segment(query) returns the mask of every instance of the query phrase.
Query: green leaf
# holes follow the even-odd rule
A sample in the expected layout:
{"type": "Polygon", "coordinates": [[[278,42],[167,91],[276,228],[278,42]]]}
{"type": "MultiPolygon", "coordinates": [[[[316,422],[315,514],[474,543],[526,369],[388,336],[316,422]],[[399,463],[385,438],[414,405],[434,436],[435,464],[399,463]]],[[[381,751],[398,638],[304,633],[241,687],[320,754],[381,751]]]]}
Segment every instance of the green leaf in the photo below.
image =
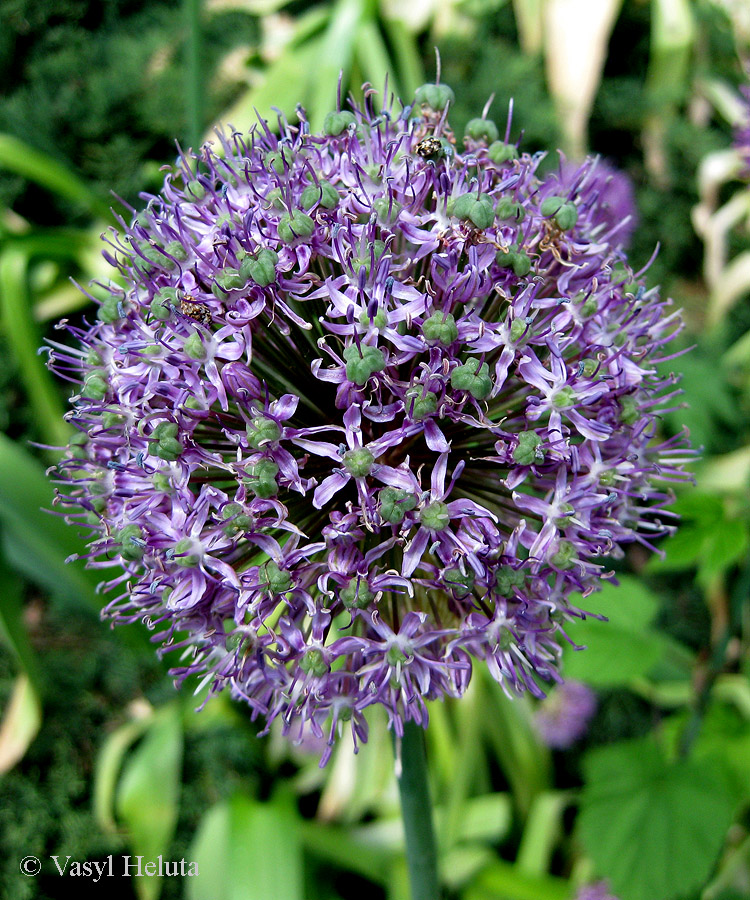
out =
{"type": "Polygon", "coordinates": [[[74,527],[69,526],[63,519],[46,511],[53,507],[54,490],[41,465],[19,445],[0,434],[0,521],[4,527],[3,538],[14,547],[13,564],[36,583],[50,590],[53,594],[99,609],[94,591],[102,576],[95,571],[85,569],[80,561],[66,563],[67,557],[84,551],[84,544],[79,538],[74,527]]]}
{"type": "Polygon", "coordinates": [[[716,759],[666,761],[653,740],[647,738],[597,749],[587,756],[584,763],[585,781],[578,823],[580,839],[600,874],[609,880],[613,893],[623,900],[667,900],[696,890],[709,876],[732,820],[735,802],[729,780],[716,759]]]}
{"type": "Polygon", "coordinates": [[[699,579],[704,583],[725,571],[744,556],[748,547],[748,530],[746,522],[736,519],[722,521],[716,524],[707,535],[702,551],[699,569],[699,579]]]}
{"type": "Polygon", "coordinates": [[[42,357],[38,353],[42,340],[32,314],[33,310],[28,285],[29,251],[10,243],[0,255],[0,311],[6,338],[19,365],[21,377],[41,435],[44,441],[54,446],[59,446],[66,443],[70,434],[70,426],[63,421],[65,409],[57,386],[42,357]]]}
{"type": "Polygon", "coordinates": [[[39,698],[27,674],[21,674],[15,680],[14,687],[0,724],[0,774],[5,773],[22,759],[41,726],[42,714],[39,698]]]}
{"type": "Polygon", "coordinates": [[[192,846],[190,858],[198,864],[200,875],[187,883],[187,900],[303,900],[303,865],[298,816],[282,797],[262,804],[237,792],[226,802],[213,807],[203,818],[192,846]]]}
{"type": "Polygon", "coordinates": [[[620,586],[605,584],[600,592],[581,602],[590,607],[593,612],[607,616],[609,621],[590,619],[573,621],[566,626],[566,632],[572,641],[586,649],[581,652],[565,647],[564,673],[566,677],[583,681],[596,686],[623,685],[647,674],[660,660],[665,650],[665,642],[658,633],[648,628],[657,610],[658,601],[649,589],[635,578],[622,577],[620,586]]]}
{"type": "Polygon", "coordinates": [[[363,0],[337,0],[331,11],[329,23],[321,43],[315,65],[310,68],[308,76],[311,82],[311,91],[308,104],[308,111],[311,128],[315,131],[321,129],[326,114],[336,106],[338,80],[341,74],[346,86],[351,67],[356,35],[364,13],[363,0]]]}
{"type": "Polygon", "coordinates": [[[146,717],[127,722],[108,735],[97,756],[93,788],[93,809],[96,822],[105,832],[116,833],[117,829],[114,812],[117,782],[121,773],[122,763],[129,748],[140,738],[151,723],[151,719],[146,717]]]}
{"type": "Polygon", "coordinates": [[[26,178],[68,199],[81,204],[93,215],[105,218],[112,218],[108,205],[80,179],[57,161],[9,134],[0,134],[0,166],[26,178]]]}
{"type": "MultiPolygon", "coordinates": [[[[128,760],[117,791],[116,806],[118,817],[128,830],[130,847],[134,855],[144,857],[144,862],[155,861],[161,853],[167,860],[177,821],[183,750],[183,732],[179,705],[175,703],[157,712],[142,742],[128,760]]],[[[161,879],[157,876],[144,876],[135,879],[135,887],[140,900],[157,900],[161,887],[161,879]]]]}
{"type": "Polygon", "coordinates": [[[466,900],[517,900],[570,900],[572,893],[569,883],[563,879],[549,876],[535,876],[524,872],[510,863],[497,859],[480,873],[470,889],[462,895],[466,900]]]}
{"type": "Polygon", "coordinates": [[[23,621],[22,590],[21,580],[0,561],[0,634],[23,670],[37,694],[41,694],[41,683],[36,656],[32,647],[23,621]]]}

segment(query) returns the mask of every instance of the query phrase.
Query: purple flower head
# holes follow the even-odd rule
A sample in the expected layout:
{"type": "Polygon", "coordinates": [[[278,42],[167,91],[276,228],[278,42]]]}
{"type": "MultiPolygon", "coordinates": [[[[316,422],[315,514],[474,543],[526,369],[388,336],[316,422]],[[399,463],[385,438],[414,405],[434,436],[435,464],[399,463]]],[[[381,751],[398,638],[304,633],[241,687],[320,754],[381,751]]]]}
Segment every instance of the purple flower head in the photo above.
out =
{"type": "Polygon", "coordinates": [[[563,749],[569,747],[585,734],[590,720],[596,709],[596,696],[592,690],[583,683],[574,681],[566,681],[554,688],[548,697],[543,700],[534,718],[536,728],[545,744],[554,749],[563,749]]]}
{"type": "Polygon", "coordinates": [[[433,84],[419,93],[415,107],[376,109],[372,93],[363,108],[330,113],[322,134],[312,134],[301,109],[297,124],[219,136],[218,144],[180,157],[158,196],[145,196],[145,209],[107,238],[106,257],[124,278],[125,288],[111,287],[92,324],[70,329],[81,349],[54,344],[52,366],[77,385],[71,418],[79,431],[59,469],[62,503],[70,520],[91,526],[89,560],[115,594],[104,613],[123,623],[143,619],[165,651],[177,651],[177,680],[196,675],[214,693],[224,688],[293,738],[324,738],[328,753],[343,727],[364,742],[367,706],[383,703],[397,734],[408,719],[427,724],[426,700],[464,693],[475,661],[483,659],[508,692],[541,691],[536,678],[556,681],[566,620],[581,615],[573,595],[593,593],[607,573],[602,557],[622,557],[624,544],[665,533],[666,482],[683,480],[684,436],[658,444],[656,424],[676,393],[676,377],[657,374],[680,319],[628,264],[595,159],[566,174],[537,177],[538,162],[477,120],[461,152],[447,121],[451,92],[433,84]]]}

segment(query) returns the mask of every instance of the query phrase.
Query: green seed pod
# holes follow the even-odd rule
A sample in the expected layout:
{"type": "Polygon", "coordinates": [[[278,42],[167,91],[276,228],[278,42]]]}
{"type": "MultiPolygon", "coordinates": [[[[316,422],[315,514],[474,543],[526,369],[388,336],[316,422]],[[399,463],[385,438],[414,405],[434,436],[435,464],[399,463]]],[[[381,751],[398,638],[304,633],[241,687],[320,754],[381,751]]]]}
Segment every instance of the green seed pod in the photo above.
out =
{"type": "Polygon", "coordinates": [[[112,324],[121,318],[121,302],[112,296],[107,296],[100,306],[97,315],[98,320],[107,324],[112,324]]]}
{"type": "Polygon", "coordinates": [[[165,493],[172,493],[172,485],[167,475],[161,472],[156,472],[152,477],[152,483],[155,489],[156,490],[165,493]]]}
{"type": "Polygon", "coordinates": [[[525,583],[525,575],[522,569],[515,570],[509,566],[503,566],[497,571],[495,580],[497,593],[504,597],[509,597],[513,596],[514,592],[513,588],[523,588],[525,583]]]}
{"type": "Polygon", "coordinates": [[[539,461],[537,457],[538,449],[542,443],[540,435],[533,431],[519,432],[518,439],[518,445],[514,450],[512,456],[514,461],[520,465],[527,466],[539,461]]]}
{"type": "Polygon", "coordinates": [[[512,266],[514,273],[517,277],[524,277],[531,271],[531,260],[525,251],[520,250],[515,253],[512,263],[512,266]]]}
{"type": "Polygon", "coordinates": [[[578,211],[573,203],[568,202],[561,207],[555,215],[555,222],[562,231],[566,231],[574,227],[577,222],[578,216],[578,211]]]}
{"type": "Polygon", "coordinates": [[[488,144],[497,141],[499,134],[496,124],[491,120],[479,118],[474,118],[467,123],[465,131],[464,142],[466,143],[467,139],[475,141],[483,141],[488,144]]]}
{"type": "Polygon", "coordinates": [[[125,417],[119,413],[105,412],[102,416],[102,427],[106,430],[119,426],[125,422],[125,417]]]}
{"type": "Polygon", "coordinates": [[[181,443],[175,437],[165,437],[159,440],[154,451],[155,455],[162,459],[169,461],[174,461],[181,455],[183,448],[181,443]]]}
{"type": "Polygon", "coordinates": [[[83,396],[93,400],[103,400],[107,393],[108,389],[108,383],[102,372],[94,371],[87,375],[83,383],[82,392],[83,396]]]}
{"type": "Polygon", "coordinates": [[[397,219],[403,207],[397,200],[386,197],[376,199],[373,203],[373,208],[377,215],[379,221],[383,224],[389,225],[394,223],[397,219]]]}
{"type": "Polygon", "coordinates": [[[447,528],[450,522],[450,514],[448,510],[447,504],[441,501],[435,501],[422,508],[419,514],[420,521],[424,527],[430,530],[438,532],[447,528]]]}
{"type": "Polygon", "coordinates": [[[285,207],[284,195],[280,187],[274,187],[266,194],[264,200],[267,209],[273,207],[279,209],[284,209],[285,207]]]}
{"type": "Polygon", "coordinates": [[[379,309],[371,320],[366,310],[362,312],[359,317],[359,323],[363,326],[370,326],[382,330],[387,326],[388,322],[386,313],[379,309]]]}
{"type": "Polygon", "coordinates": [[[428,108],[434,111],[442,111],[450,104],[454,103],[455,97],[453,90],[447,85],[443,84],[426,84],[419,87],[415,94],[415,105],[428,108]]]}
{"type": "Polygon", "coordinates": [[[502,197],[498,202],[495,209],[495,215],[501,220],[506,221],[511,220],[516,223],[520,223],[524,220],[526,213],[525,209],[521,204],[506,197],[502,197]]]}
{"type": "Polygon", "coordinates": [[[299,661],[299,665],[304,673],[317,677],[324,677],[330,670],[328,665],[321,650],[316,648],[308,650],[299,661]]]}
{"type": "Polygon", "coordinates": [[[467,574],[463,574],[458,567],[447,568],[443,574],[443,582],[446,588],[451,591],[456,598],[463,599],[471,593],[474,587],[475,577],[473,570],[467,566],[467,574]]]}
{"type": "Polygon", "coordinates": [[[385,250],[385,242],[376,239],[371,245],[368,245],[367,251],[363,257],[352,257],[352,267],[356,274],[363,268],[369,276],[371,266],[371,262],[370,247],[372,247],[372,253],[376,261],[381,258],[385,250]]]}
{"type": "Polygon", "coordinates": [[[479,229],[486,229],[493,224],[495,216],[491,198],[486,194],[479,195],[469,192],[455,198],[451,214],[463,220],[469,220],[479,229]]]}
{"type": "Polygon", "coordinates": [[[252,424],[248,425],[246,430],[249,446],[254,449],[260,449],[265,446],[276,444],[279,440],[281,436],[281,429],[275,421],[265,416],[258,416],[252,420],[252,424]]]}
{"type": "Polygon", "coordinates": [[[264,566],[269,588],[273,594],[285,593],[291,588],[292,582],[291,574],[285,570],[281,570],[275,562],[271,560],[264,566]]]}
{"type": "Polygon", "coordinates": [[[134,524],[125,526],[118,532],[117,538],[120,543],[120,555],[126,560],[136,562],[143,558],[145,551],[145,547],[141,545],[143,538],[143,533],[140,527],[134,524]]]}
{"type": "Polygon", "coordinates": [[[386,487],[380,491],[379,498],[379,512],[382,519],[392,524],[397,525],[402,523],[407,512],[412,510],[417,506],[417,501],[415,497],[407,491],[390,487],[386,487]]]}
{"type": "Polygon", "coordinates": [[[373,373],[384,370],[386,365],[383,351],[374,346],[363,344],[358,348],[355,343],[344,349],[344,357],[346,364],[346,378],[359,386],[364,386],[373,373]]]}
{"type": "Polygon", "coordinates": [[[273,460],[267,459],[262,459],[258,463],[251,467],[250,476],[245,482],[248,488],[258,497],[262,499],[268,499],[278,493],[278,486],[276,479],[279,471],[279,467],[273,460]]]}
{"type": "Polygon", "coordinates": [[[350,579],[347,586],[340,590],[339,596],[346,609],[365,609],[374,601],[375,595],[369,588],[367,581],[364,577],[359,577],[355,576],[350,579]]]}
{"type": "Polygon", "coordinates": [[[620,398],[621,413],[620,414],[620,421],[624,424],[630,426],[634,425],[638,420],[640,416],[639,408],[635,398],[629,395],[620,398]]]}
{"type": "Polygon", "coordinates": [[[518,151],[515,145],[505,143],[496,139],[488,149],[488,156],[491,161],[497,165],[501,165],[504,163],[514,160],[518,158],[518,151]]]}
{"type": "Polygon", "coordinates": [[[200,554],[190,553],[195,547],[194,539],[187,537],[179,540],[173,549],[172,560],[177,566],[188,568],[197,566],[200,561],[200,554]]]}
{"type": "Polygon", "coordinates": [[[200,200],[204,198],[206,193],[206,190],[202,183],[198,180],[190,180],[186,187],[186,193],[196,200],[200,200]]]}
{"type": "Polygon", "coordinates": [[[550,563],[554,566],[563,570],[567,570],[571,568],[577,558],[575,547],[571,542],[565,540],[561,540],[558,545],[558,549],[550,558],[550,563]]]}
{"type": "Polygon", "coordinates": [[[437,408],[437,397],[435,393],[430,391],[424,392],[422,385],[418,384],[409,388],[406,392],[405,411],[413,421],[418,421],[436,412],[437,408]]]}
{"type": "Polygon", "coordinates": [[[245,281],[250,280],[261,287],[265,287],[276,281],[276,271],[275,267],[278,262],[278,254],[272,250],[263,247],[255,256],[245,256],[240,266],[240,275],[245,281]]]}
{"type": "Polygon", "coordinates": [[[216,283],[225,291],[237,290],[245,287],[247,281],[242,276],[238,269],[227,267],[216,275],[216,283]]]}
{"type": "Polygon", "coordinates": [[[302,193],[300,200],[300,206],[304,209],[308,210],[317,204],[322,207],[328,209],[332,209],[336,207],[340,201],[340,197],[339,193],[329,181],[321,180],[316,184],[312,184],[307,186],[302,193]]]}
{"type": "Polygon", "coordinates": [[[439,343],[446,347],[453,343],[458,337],[458,330],[454,317],[451,313],[446,314],[437,310],[422,324],[422,331],[425,338],[429,343],[439,343]]]}
{"type": "Polygon", "coordinates": [[[478,358],[471,358],[464,364],[454,369],[451,373],[451,385],[454,389],[468,392],[477,400],[485,399],[490,393],[492,389],[492,383],[489,373],[489,367],[487,363],[480,364],[478,358]]]}
{"type": "Polygon", "coordinates": [[[522,318],[517,318],[512,321],[510,332],[511,341],[516,342],[520,340],[526,333],[529,326],[522,318]]]}
{"type": "Polygon", "coordinates": [[[345,452],[343,458],[344,466],[351,476],[355,478],[366,477],[370,472],[374,463],[374,457],[370,450],[363,447],[361,448],[351,449],[345,452]]]}
{"type": "Polygon", "coordinates": [[[337,112],[333,111],[328,113],[325,117],[323,126],[323,130],[326,135],[333,136],[338,136],[351,125],[355,125],[357,121],[355,116],[352,112],[346,111],[341,111],[337,112]]]}
{"type": "Polygon", "coordinates": [[[277,227],[279,238],[286,243],[293,243],[297,238],[310,236],[314,230],[314,221],[306,214],[300,210],[294,210],[291,214],[287,213],[282,216],[277,227]]]}
{"type": "Polygon", "coordinates": [[[277,174],[283,174],[286,169],[290,169],[294,160],[294,153],[291,148],[285,145],[281,145],[279,149],[270,151],[265,155],[264,161],[266,165],[274,169],[277,174]]]}
{"type": "Polygon", "coordinates": [[[181,262],[185,261],[188,255],[186,250],[181,242],[175,240],[168,243],[165,249],[168,254],[181,262]]]}
{"type": "Polygon", "coordinates": [[[185,341],[183,347],[184,353],[190,358],[196,360],[204,360],[207,354],[205,346],[201,337],[197,332],[192,332],[185,341]]]}

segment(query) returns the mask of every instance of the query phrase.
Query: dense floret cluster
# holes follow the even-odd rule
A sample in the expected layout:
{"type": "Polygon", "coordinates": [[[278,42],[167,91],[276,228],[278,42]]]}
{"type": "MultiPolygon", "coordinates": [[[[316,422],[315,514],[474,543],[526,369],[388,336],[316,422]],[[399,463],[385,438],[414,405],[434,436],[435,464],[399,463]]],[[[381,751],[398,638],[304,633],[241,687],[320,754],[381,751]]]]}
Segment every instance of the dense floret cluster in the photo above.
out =
{"type": "Polygon", "coordinates": [[[71,418],[78,432],[61,466],[61,500],[71,520],[91,525],[90,565],[116,571],[104,588],[119,591],[104,612],[120,621],[145,620],[165,649],[183,651],[177,679],[197,674],[213,693],[224,688],[294,736],[309,728],[331,746],[345,722],[364,741],[366,707],[383,703],[397,734],[407,719],[427,724],[426,699],[463,693],[478,658],[511,693],[527,689],[536,694],[557,672],[566,621],[607,574],[601,558],[622,556],[622,545],[670,530],[661,519],[670,493],[655,483],[682,479],[683,436],[655,445],[658,417],[676,393],[676,378],[655,372],[680,318],[629,266],[621,242],[629,228],[594,160],[539,178],[540,156],[523,155],[486,117],[471,121],[461,142],[448,126],[451,89],[435,83],[421,88],[412,107],[380,110],[371,94],[363,108],[332,112],[321,135],[311,133],[301,109],[298,123],[223,136],[196,155],[183,155],[162,189],[110,242],[106,255],[126,284],[110,287],[93,326],[70,327],[81,349],[54,344],[53,367],[79,384],[71,418]]]}

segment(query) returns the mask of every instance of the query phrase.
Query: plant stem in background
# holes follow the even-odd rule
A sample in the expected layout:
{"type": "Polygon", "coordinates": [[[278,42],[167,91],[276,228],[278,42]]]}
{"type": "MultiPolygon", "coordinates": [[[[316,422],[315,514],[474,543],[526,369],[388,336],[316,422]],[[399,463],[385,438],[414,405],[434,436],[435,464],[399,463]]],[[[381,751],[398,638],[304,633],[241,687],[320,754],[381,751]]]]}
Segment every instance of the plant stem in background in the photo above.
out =
{"type": "Polygon", "coordinates": [[[188,145],[196,149],[201,145],[203,132],[203,84],[201,68],[202,46],[201,23],[200,23],[202,0],[184,0],[186,30],[185,61],[186,79],[186,134],[188,145]]]}
{"type": "Polygon", "coordinates": [[[422,727],[408,721],[404,726],[404,734],[401,740],[401,764],[398,778],[406,845],[407,858],[412,900],[438,900],[437,858],[432,816],[432,810],[427,775],[424,734],[422,727]]]}

